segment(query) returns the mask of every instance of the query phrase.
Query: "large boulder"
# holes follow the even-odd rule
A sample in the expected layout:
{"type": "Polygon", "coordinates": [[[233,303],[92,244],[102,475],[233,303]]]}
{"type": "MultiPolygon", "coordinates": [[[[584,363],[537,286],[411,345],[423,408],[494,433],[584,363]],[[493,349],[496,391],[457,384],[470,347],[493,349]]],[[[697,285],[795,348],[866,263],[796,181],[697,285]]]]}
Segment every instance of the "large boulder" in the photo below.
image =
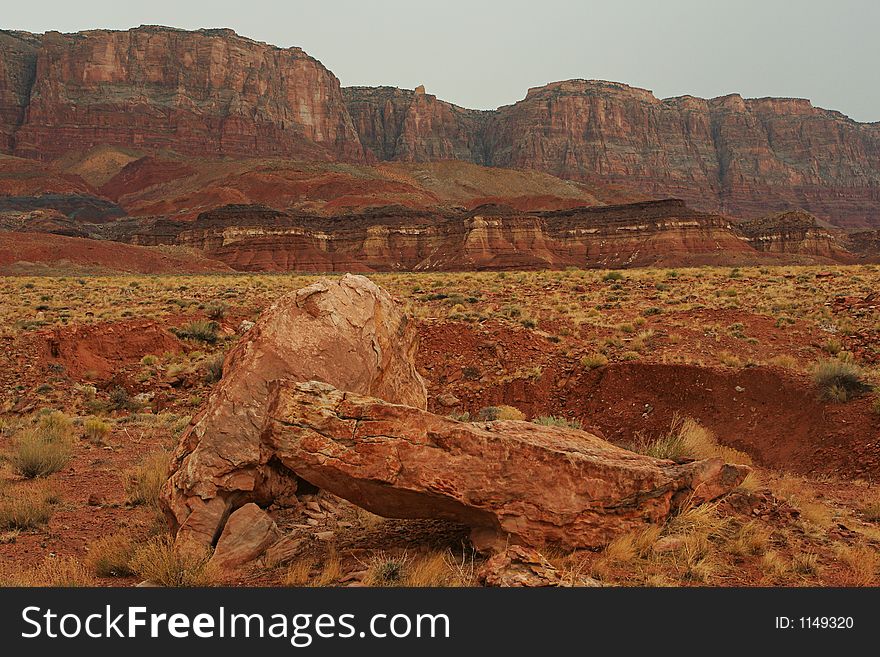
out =
{"type": "Polygon", "coordinates": [[[570,549],[603,546],[621,534],[663,520],[682,505],[709,501],[731,490],[740,483],[750,469],[711,458],[682,464],[644,456],[615,446],[587,432],[518,421],[499,421],[476,424],[459,422],[415,408],[341,391],[321,382],[276,381],[273,385],[263,438],[267,450],[303,479],[381,516],[401,518],[448,518],[470,526],[475,547],[489,551],[500,550],[513,543],[536,547],[551,545],[570,549]]]}
{"type": "Polygon", "coordinates": [[[268,309],[225,358],[222,378],[207,403],[182,438],[172,461],[172,475],[163,489],[162,503],[173,529],[177,532],[177,546],[203,550],[216,543],[231,511],[251,501],[264,505],[290,498],[297,488],[296,476],[271,462],[272,454],[261,445],[260,434],[264,422],[270,382],[280,378],[295,381],[319,380],[339,388],[422,409],[427,408],[426,388],[413,363],[417,346],[416,329],[395,305],[389,294],[364,277],[347,275],[337,280],[324,279],[284,296],[268,309]]]}

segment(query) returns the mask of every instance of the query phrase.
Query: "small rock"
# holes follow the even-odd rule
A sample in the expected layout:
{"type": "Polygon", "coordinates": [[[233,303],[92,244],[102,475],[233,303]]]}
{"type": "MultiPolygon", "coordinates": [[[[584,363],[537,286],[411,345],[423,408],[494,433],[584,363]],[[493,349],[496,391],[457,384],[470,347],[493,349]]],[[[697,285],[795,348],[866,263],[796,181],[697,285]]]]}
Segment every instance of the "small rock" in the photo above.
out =
{"type": "Polygon", "coordinates": [[[456,406],[460,404],[460,400],[451,393],[445,393],[438,396],[437,399],[438,404],[445,407],[452,407],[456,406]]]}
{"type": "Polygon", "coordinates": [[[239,325],[237,329],[237,333],[241,335],[249,331],[255,326],[255,322],[247,320],[242,320],[239,325]]]}

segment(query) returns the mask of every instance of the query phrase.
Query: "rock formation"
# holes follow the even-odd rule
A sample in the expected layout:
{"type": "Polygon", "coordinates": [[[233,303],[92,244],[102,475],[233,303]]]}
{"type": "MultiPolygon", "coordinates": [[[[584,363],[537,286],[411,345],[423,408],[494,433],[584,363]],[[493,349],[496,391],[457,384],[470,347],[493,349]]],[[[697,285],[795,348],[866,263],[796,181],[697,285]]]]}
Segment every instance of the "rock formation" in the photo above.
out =
{"type": "Polygon", "coordinates": [[[437,99],[434,95],[426,94],[423,87],[418,90],[412,91],[391,87],[349,87],[342,89],[345,101],[363,145],[381,160],[423,161],[441,159],[461,159],[483,165],[485,157],[482,151],[481,129],[487,112],[468,110],[437,99]]]}
{"type": "Polygon", "coordinates": [[[168,149],[191,154],[292,155],[317,159],[363,160],[364,153],[343,102],[338,80],[322,65],[298,48],[281,49],[244,38],[229,30],[200,30],[192,32],[161,27],[144,26],[126,31],[95,30],[73,34],[49,32],[41,37],[4,32],[1,46],[11,62],[0,71],[0,135],[7,133],[5,151],[36,158],[51,158],[72,150],[86,150],[103,143],[147,149],[168,149]]]}
{"type": "Polygon", "coordinates": [[[478,580],[486,586],[509,587],[542,587],[572,585],[564,581],[562,576],[552,564],[536,550],[518,545],[511,545],[488,559],[477,574],[478,580]]]}
{"type": "Polygon", "coordinates": [[[276,467],[271,454],[262,447],[260,435],[264,422],[270,382],[279,379],[296,381],[319,380],[350,390],[423,409],[427,402],[425,386],[412,363],[416,345],[415,328],[394,305],[389,295],[364,277],[349,275],[335,281],[322,280],[284,296],[268,309],[225,358],[222,378],[208,402],[182,438],[173,458],[173,474],[163,490],[163,506],[173,527],[177,530],[177,544],[184,548],[203,549],[219,539],[229,513],[248,502],[269,503],[294,494],[298,485],[291,471],[276,467]]]}
{"type": "Polygon", "coordinates": [[[474,545],[483,550],[503,549],[510,542],[535,547],[554,544],[569,549],[604,546],[620,534],[663,520],[681,506],[715,499],[738,485],[750,469],[710,459],[681,464],[643,456],[615,446],[587,432],[565,428],[541,426],[524,421],[460,422],[417,409],[338,390],[325,383],[281,380],[272,384],[263,438],[265,446],[282,464],[310,483],[382,516],[404,518],[447,518],[471,526],[474,545]]]}
{"type": "Polygon", "coordinates": [[[746,236],[749,243],[757,250],[763,252],[778,253],[801,254],[843,263],[855,261],[855,257],[845,247],[842,242],[828,229],[820,225],[816,218],[808,213],[800,211],[791,211],[774,214],[750,221],[738,223],[736,228],[746,236]]]}
{"type": "Polygon", "coordinates": [[[613,206],[586,207],[546,212],[520,212],[504,206],[488,205],[469,211],[420,211],[399,207],[374,208],[361,213],[327,217],[294,214],[252,206],[230,206],[201,214],[195,222],[160,221],[130,225],[114,238],[143,245],[176,244],[199,249],[236,269],[247,271],[438,271],[528,269],[579,267],[618,267],[656,265],[740,264],[758,261],[760,254],[737,233],[733,222],[721,216],[694,211],[680,201],[670,200],[613,206]]]}
{"type": "Polygon", "coordinates": [[[641,198],[679,197],[699,210],[750,219],[799,207],[840,227],[880,227],[880,124],[858,123],[837,112],[814,107],[807,100],[784,98],[743,99],[739,94],[710,99],[687,96],[660,100],[647,90],[612,82],[572,79],[530,89],[523,100],[492,111],[467,110],[440,100],[421,89],[410,91],[387,87],[342,89],[333,74],[298,48],[281,49],[241,37],[229,30],[186,31],[148,25],[122,32],[95,30],[76,34],[0,32],[0,151],[44,159],[109,143],[148,152],[163,149],[199,155],[294,156],[305,160],[418,161],[455,158],[486,165],[540,170],[567,179],[621,188],[641,198]]]}

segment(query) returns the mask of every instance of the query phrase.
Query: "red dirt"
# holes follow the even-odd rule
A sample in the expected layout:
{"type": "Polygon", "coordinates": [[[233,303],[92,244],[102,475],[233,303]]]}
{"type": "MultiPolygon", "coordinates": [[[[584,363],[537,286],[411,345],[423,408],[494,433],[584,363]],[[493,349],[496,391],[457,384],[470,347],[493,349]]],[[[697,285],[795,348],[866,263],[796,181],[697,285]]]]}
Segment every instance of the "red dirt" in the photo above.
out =
{"type": "Polygon", "coordinates": [[[96,272],[175,273],[195,273],[223,271],[231,271],[228,266],[195,253],[168,253],[158,249],[125,244],[117,242],[69,237],[43,233],[13,232],[0,232],[0,275],[42,273],[45,268],[62,271],[69,269],[96,272]]]}
{"type": "Polygon", "coordinates": [[[29,337],[34,343],[41,362],[52,363],[63,366],[68,374],[78,377],[88,372],[96,379],[108,379],[123,366],[137,361],[149,354],[160,356],[166,352],[176,353],[183,350],[183,344],[172,334],[152,321],[133,320],[121,322],[113,322],[85,325],[76,325],[44,331],[37,331],[29,337]]]}
{"type": "Polygon", "coordinates": [[[575,359],[563,356],[553,344],[534,332],[494,327],[482,332],[467,324],[423,325],[419,359],[429,380],[430,408],[441,414],[455,409],[438,406],[437,396],[450,392],[462,402],[456,408],[474,414],[483,407],[507,404],[522,410],[528,418],[544,415],[555,415],[579,420],[613,442],[630,444],[642,437],[654,438],[668,431],[674,416],[692,417],[715,433],[720,443],[746,451],[758,465],[804,474],[831,474],[850,478],[880,479],[880,417],[871,412],[869,397],[841,404],[823,402],[808,376],[773,367],[722,368],[649,362],[615,363],[592,371],[578,365],[575,359]]]}

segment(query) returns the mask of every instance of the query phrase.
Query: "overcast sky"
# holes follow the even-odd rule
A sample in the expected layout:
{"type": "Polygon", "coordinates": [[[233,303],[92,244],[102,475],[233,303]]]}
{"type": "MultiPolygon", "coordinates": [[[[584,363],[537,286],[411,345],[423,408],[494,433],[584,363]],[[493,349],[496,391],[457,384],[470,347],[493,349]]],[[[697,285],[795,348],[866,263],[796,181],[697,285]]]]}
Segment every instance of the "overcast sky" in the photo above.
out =
{"type": "Polygon", "coordinates": [[[142,24],[161,24],[184,28],[229,27],[246,36],[281,46],[300,46],[332,70],[344,85],[390,85],[412,88],[420,84],[441,98],[469,108],[493,108],[522,99],[529,87],[567,78],[592,78],[618,81],[652,90],[659,98],[687,94],[710,97],[736,92],[748,97],[773,96],[806,97],[818,106],[836,109],[859,121],[880,121],[880,1],[876,0],[613,0],[590,1],[532,0],[483,1],[477,0],[338,0],[281,1],[249,0],[198,2],[179,0],[81,0],[60,2],[4,2],[0,26],[10,29],[75,31],[94,28],[125,29],[142,24]]]}

